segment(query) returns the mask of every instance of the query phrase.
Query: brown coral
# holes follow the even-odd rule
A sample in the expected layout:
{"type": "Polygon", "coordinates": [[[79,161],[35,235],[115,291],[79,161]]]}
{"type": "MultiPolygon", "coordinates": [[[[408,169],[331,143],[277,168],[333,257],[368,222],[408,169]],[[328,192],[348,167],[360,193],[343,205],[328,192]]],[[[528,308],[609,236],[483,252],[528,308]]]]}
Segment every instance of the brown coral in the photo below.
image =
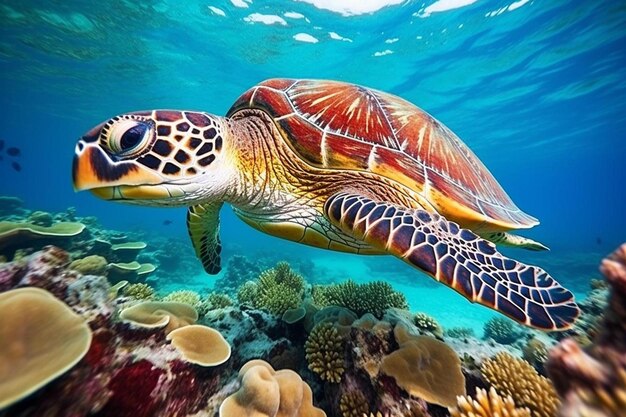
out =
{"type": "Polygon", "coordinates": [[[532,411],[534,417],[555,417],[559,404],[559,400],[553,385],[548,379],[538,374],[536,370],[525,360],[517,359],[506,352],[502,352],[484,362],[481,369],[483,377],[499,392],[507,396],[511,396],[517,405],[527,407],[532,411]]]}
{"type": "Polygon", "coordinates": [[[242,366],[239,375],[241,386],[239,390],[225,400],[221,405],[219,411],[219,417],[327,417],[323,411],[313,406],[312,401],[312,392],[309,386],[294,372],[290,370],[283,370],[275,371],[268,363],[261,360],[252,360],[242,366]]]}
{"type": "Polygon", "coordinates": [[[423,399],[430,403],[446,406],[454,406],[457,395],[465,395],[465,379],[462,373],[460,360],[455,352],[444,343],[427,336],[412,336],[403,325],[398,324],[394,329],[394,336],[400,347],[399,349],[384,357],[380,368],[382,372],[394,378],[399,386],[410,394],[423,399]]]}
{"type": "Polygon", "coordinates": [[[361,417],[369,412],[369,406],[367,398],[360,392],[356,391],[352,392],[347,392],[342,394],[339,401],[339,408],[341,412],[341,417],[361,417]]]}
{"type": "Polygon", "coordinates": [[[309,369],[319,375],[322,380],[339,383],[344,372],[344,357],[343,340],[333,323],[328,322],[324,322],[317,325],[310,334],[305,344],[306,357],[309,369]]]}
{"type": "Polygon", "coordinates": [[[547,370],[563,400],[559,415],[563,417],[582,417],[586,416],[603,417],[624,417],[626,408],[626,244],[624,244],[603,261],[600,269],[606,278],[611,290],[608,306],[605,311],[603,320],[598,327],[599,331],[585,351],[572,339],[566,339],[551,351],[547,366],[547,370]]]}
{"type": "Polygon", "coordinates": [[[29,287],[8,291],[0,294],[0,365],[0,409],[5,407],[25,397],[73,367],[86,353],[91,343],[92,333],[86,322],[65,304],[46,291],[38,288],[29,287]]]}
{"type": "Polygon", "coordinates": [[[195,323],[198,318],[198,313],[193,307],[185,303],[169,302],[144,302],[122,310],[120,314],[120,318],[125,321],[137,326],[147,328],[160,328],[165,327],[167,333],[181,327],[195,323]]]}
{"type": "Polygon", "coordinates": [[[459,396],[457,399],[457,406],[449,409],[451,417],[531,417],[529,408],[517,408],[513,399],[509,396],[502,398],[492,386],[489,392],[479,388],[476,391],[475,399],[469,396],[459,396]]]}

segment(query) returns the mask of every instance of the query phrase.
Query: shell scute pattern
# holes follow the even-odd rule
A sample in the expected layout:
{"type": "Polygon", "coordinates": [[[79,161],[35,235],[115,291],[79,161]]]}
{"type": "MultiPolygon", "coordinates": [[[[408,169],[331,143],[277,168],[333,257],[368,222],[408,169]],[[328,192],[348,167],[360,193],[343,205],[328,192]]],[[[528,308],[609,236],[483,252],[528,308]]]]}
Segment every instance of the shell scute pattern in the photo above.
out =
{"type": "MultiPolygon", "coordinates": [[[[155,110],[152,115],[159,123],[154,143],[141,155],[137,158],[137,162],[149,168],[156,170],[165,175],[174,176],[178,175],[182,172],[189,174],[194,174],[214,161],[216,157],[214,153],[220,150],[222,141],[215,119],[202,113],[164,110],[155,110]]],[[[125,117],[143,119],[144,114],[133,113],[125,117]]]]}
{"type": "Polygon", "coordinates": [[[263,82],[244,93],[231,108],[228,117],[245,108],[260,108],[272,116],[293,148],[307,162],[317,167],[333,169],[352,169],[371,172],[394,180],[418,192],[429,201],[443,214],[463,223],[464,218],[471,219],[475,226],[494,221],[501,230],[530,227],[538,223],[536,219],[522,212],[514,203],[472,151],[452,132],[428,114],[407,101],[386,93],[346,83],[330,81],[273,79],[263,82]],[[450,208],[450,202],[458,203],[459,208],[450,208]]]}

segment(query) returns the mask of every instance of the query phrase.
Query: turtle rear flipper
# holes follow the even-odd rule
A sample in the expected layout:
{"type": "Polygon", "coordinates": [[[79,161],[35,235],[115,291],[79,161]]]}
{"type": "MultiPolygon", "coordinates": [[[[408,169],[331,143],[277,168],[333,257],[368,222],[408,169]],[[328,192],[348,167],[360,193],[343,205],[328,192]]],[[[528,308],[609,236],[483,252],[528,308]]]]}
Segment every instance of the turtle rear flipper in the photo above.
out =
{"type": "Polygon", "coordinates": [[[221,272],[221,245],[219,235],[219,212],[223,204],[222,202],[210,202],[189,207],[187,215],[187,221],[188,231],[192,241],[196,254],[201,261],[206,272],[213,275],[221,272]]]}
{"type": "Polygon", "coordinates": [[[515,261],[500,254],[492,243],[434,213],[394,206],[388,203],[379,203],[357,194],[340,193],[331,197],[325,204],[325,213],[331,223],[371,245],[383,249],[425,272],[437,280],[449,286],[473,302],[477,302],[502,313],[525,325],[547,330],[561,330],[571,327],[579,312],[572,293],[564,288],[542,269],[515,261]]]}

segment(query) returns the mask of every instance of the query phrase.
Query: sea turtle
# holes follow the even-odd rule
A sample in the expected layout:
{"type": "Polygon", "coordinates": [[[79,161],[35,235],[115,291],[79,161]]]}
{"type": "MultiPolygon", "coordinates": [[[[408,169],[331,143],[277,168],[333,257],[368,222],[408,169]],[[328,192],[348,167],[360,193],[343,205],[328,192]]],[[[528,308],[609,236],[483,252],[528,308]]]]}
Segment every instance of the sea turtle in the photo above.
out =
{"type": "Polygon", "coordinates": [[[494,242],[537,249],[545,248],[534,241],[505,233],[509,230],[533,227],[538,221],[520,210],[468,147],[456,135],[430,115],[405,100],[383,92],[343,82],[319,80],[270,79],[254,86],[238,98],[225,117],[194,111],[155,110],[118,115],[87,132],[76,145],[72,179],[76,190],[88,189],[103,199],[153,206],[188,206],[187,224],[195,250],[208,274],[220,272],[219,212],[224,202],[231,204],[236,214],[246,223],[266,233],[316,247],[360,254],[391,254],[421,270],[469,299],[494,309],[525,325],[548,330],[569,328],[580,312],[572,295],[541,268],[520,263],[497,252],[494,242]]]}

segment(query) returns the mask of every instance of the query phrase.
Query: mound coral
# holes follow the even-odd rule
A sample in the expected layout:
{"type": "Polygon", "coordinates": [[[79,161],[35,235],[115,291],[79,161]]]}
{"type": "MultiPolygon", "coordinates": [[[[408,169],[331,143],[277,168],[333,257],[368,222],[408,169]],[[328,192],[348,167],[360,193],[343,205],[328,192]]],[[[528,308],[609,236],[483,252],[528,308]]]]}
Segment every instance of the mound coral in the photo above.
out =
{"type": "Polygon", "coordinates": [[[124,321],[129,322],[139,327],[148,328],[160,328],[165,327],[167,333],[184,326],[190,325],[196,322],[198,318],[198,313],[193,307],[185,303],[169,302],[144,302],[125,309],[120,312],[120,318],[124,321]]]}
{"type": "Polygon", "coordinates": [[[231,355],[231,348],[229,344],[219,332],[209,327],[200,325],[189,325],[174,330],[169,333],[166,338],[171,341],[172,345],[180,352],[185,360],[192,363],[207,367],[217,366],[227,361],[231,355]]]}
{"type": "Polygon", "coordinates": [[[443,329],[437,321],[432,317],[424,313],[419,312],[414,315],[413,321],[415,325],[419,330],[432,333],[436,337],[443,337],[443,329]]]}
{"type": "Polygon", "coordinates": [[[123,288],[123,294],[134,299],[139,300],[149,300],[153,299],[155,295],[155,291],[150,285],[143,283],[137,283],[128,285],[123,288]]]}
{"type": "Polygon", "coordinates": [[[584,351],[573,339],[565,339],[551,351],[547,366],[548,373],[553,380],[557,390],[563,399],[563,404],[558,415],[562,417],[622,417],[626,408],[626,244],[623,245],[602,261],[601,270],[607,281],[610,288],[609,302],[592,343],[584,351]]]}
{"type": "Polygon", "coordinates": [[[28,287],[8,291],[0,294],[0,369],[0,409],[20,400],[69,370],[87,353],[92,339],[92,333],[86,322],[65,304],[46,291],[35,287],[28,287]]]}
{"type": "Polygon", "coordinates": [[[459,396],[457,405],[449,410],[451,417],[531,417],[530,410],[526,408],[516,408],[515,401],[509,396],[504,398],[499,395],[493,387],[488,392],[480,388],[476,390],[475,398],[468,396],[459,396]]]}
{"type": "Polygon", "coordinates": [[[449,407],[454,406],[458,395],[465,395],[465,379],[462,373],[460,360],[456,353],[444,343],[431,337],[411,335],[403,325],[398,324],[394,329],[394,336],[400,348],[384,357],[381,364],[380,369],[383,373],[394,378],[399,386],[410,394],[423,399],[427,402],[449,407]]]}
{"type": "Polygon", "coordinates": [[[390,284],[382,281],[376,281],[363,284],[358,284],[351,280],[342,283],[324,286],[314,286],[312,294],[314,303],[319,307],[323,307],[333,305],[341,306],[351,310],[359,316],[369,312],[378,318],[382,317],[386,309],[391,308],[407,309],[408,305],[406,299],[402,293],[394,291],[390,284]]]}
{"type": "Polygon", "coordinates": [[[494,357],[487,360],[483,363],[481,370],[483,376],[498,392],[511,397],[518,406],[529,407],[534,417],[555,417],[559,404],[559,400],[551,381],[539,374],[526,360],[517,359],[505,352],[501,352],[494,357]]]}
{"type": "Polygon", "coordinates": [[[319,375],[322,380],[328,381],[334,383],[339,383],[343,374],[345,369],[344,356],[343,339],[332,322],[323,322],[314,327],[307,339],[305,345],[306,357],[309,369],[319,375]]]}
{"type": "Polygon", "coordinates": [[[107,266],[108,262],[104,257],[97,255],[92,255],[76,260],[70,263],[69,268],[78,272],[84,275],[105,275],[107,270],[107,266]]]}
{"type": "Polygon", "coordinates": [[[495,342],[503,344],[512,344],[520,337],[520,333],[511,319],[500,317],[493,317],[487,321],[484,327],[484,335],[485,339],[492,338],[495,342]]]}
{"type": "Polygon", "coordinates": [[[223,402],[219,410],[219,417],[281,417],[285,416],[302,417],[327,417],[323,411],[313,406],[312,401],[312,392],[309,386],[294,372],[290,370],[282,370],[276,371],[267,363],[261,360],[253,360],[243,365],[239,373],[241,388],[223,402]]]}

